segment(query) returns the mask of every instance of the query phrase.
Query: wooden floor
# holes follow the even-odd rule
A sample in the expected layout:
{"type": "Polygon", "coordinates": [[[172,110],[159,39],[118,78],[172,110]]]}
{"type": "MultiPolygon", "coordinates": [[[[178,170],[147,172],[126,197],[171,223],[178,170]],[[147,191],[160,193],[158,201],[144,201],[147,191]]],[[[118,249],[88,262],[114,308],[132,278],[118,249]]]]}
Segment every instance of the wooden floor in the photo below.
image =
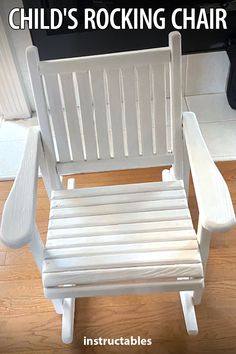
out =
{"type": "MultiPolygon", "coordinates": [[[[196,308],[199,327],[199,335],[195,337],[190,337],[186,334],[181,307],[178,294],[162,294],[135,296],[88,298],[76,300],[75,338],[73,344],[67,346],[62,344],[60,336],[61,324],[61,317],[54,312],[52,305],[43,295],[40,276],[27,247],[17,250],[12,250],[0,245],[0,353],[39,353],[43,354],[54,353],[135,353],[144,354],[148,353],[163,354],[201,354],[236,353],[236,229],[223,235],[215,235],[212,242],[206,280],[206,287],[201,305],[196,308]],[[115,347],[107,346],[93,346],[87,347],[83,345],[83,336],[91,338],[103,337],[104,338],[135,337],[152,338],[152,346],[115,347]]],[[[77,183],[79,187],[160,180],[160,169],[153,169],[84,175],[76,176],[77,183]]],[[[41,180],[39,180],[37,218],[39,229],[44,240],[46,235],[49,203],[41,180]]],[[[235,206],[236,204],[236,162],[218,164],[228,184],[235,206]]],[[[12,184],[11,182],[0,182],[0,211],[12,184]]],[[[192,215],[196,223],[197,215],[196,201],[191,187],[190,200],[190,206],[192,215]]]]}

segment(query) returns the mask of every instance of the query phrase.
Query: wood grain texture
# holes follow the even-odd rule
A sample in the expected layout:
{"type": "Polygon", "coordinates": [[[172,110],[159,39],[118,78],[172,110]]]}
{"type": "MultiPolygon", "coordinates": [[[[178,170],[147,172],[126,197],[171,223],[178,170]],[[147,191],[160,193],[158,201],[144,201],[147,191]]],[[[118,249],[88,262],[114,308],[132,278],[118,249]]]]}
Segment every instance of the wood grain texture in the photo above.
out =
{"type": "MultiPolygon", "coordinates": [[[[0,353],[35,354],[62,354],[66,353],[105,354],[119,353],[152,354],[234,354],[236,350],[236,268],[235,264],[236,250],[235,228],[225,234],[215,234],[212,240],[206,278],[206,286],[203,296],[202,304],[196,308],[199,328],[199,335],[193,338],[189,337],[185,330],[181,306],[178,294],[161,294],[88,298],[76,300],[75,335],[73,344],[67,346],[62,343],[60,335],[61,327],[61,317],[56,314],[50,301],[46,300],[43,295],[40,276],[27,247],[20,250],[10,250],[0,244],[0,252],[6,253],[6,265],[0,265],[0,353]],[[83,346],[83,337],[95,338],[100,336],[110,338],[128,337],[132,335],[147,338],[152,338],[153,344],[148,347],[135,346],[131,347],[83,346]]],[[[77,187],[87,187],[127,183],[149,182],[161,180],[161,169],[156,168],[106,173],[83,174],[76,176],[77,187]]],[[[43,182],[39,179],[38,188],[38,206],[37,211],[38,225],[44,239],[47,231],[47,220],[49,212],[49,206],[46,192],[43,186],[43,182]]],[[[225,162],[218,165],[229,187],[235,206],[236,204],[236,164],[232,162],[225,162]]],[[[190,196],[189,201],[191,213],[196,225],[198,215],[195,196],[190,182],[190,196]]],[[[4,202],[13,182],[0,182],[0,204],[4,202]]]]}

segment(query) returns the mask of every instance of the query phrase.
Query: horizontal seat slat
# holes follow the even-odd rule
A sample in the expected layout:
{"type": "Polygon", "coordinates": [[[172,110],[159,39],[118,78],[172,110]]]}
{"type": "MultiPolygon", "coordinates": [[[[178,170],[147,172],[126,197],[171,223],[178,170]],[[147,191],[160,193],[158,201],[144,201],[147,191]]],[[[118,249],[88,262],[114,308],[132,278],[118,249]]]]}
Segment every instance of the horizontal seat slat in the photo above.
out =
{"type": "Polygon", "coordinates": [[[163,221],[155,222],[150,222],[130,223],[115,225],[103,225],[99,226],[79,227],[74,228],[69,225],[63,229],[48,229],[48,238],[69,237],[79,237],[80,235],[85,236],[93,236],[114,234],[127,234],[136,232],[140,233],[148,231],[160,231],[183,230],[192,230],[193,227],[191,219],[186,219],[182,220],[163,221]]]}
{"type": "Polygon", "coordinates": [[[44,259],[51,259],[58,258],[69,257],[97,255],[106,255],[119,253],[120,254],[124,254],[128,253],[130,254],[138,252],[140,253],[149,252],[175,251],[192,250],[198,250],[198,245],[196,240],[186,240],[188,241],[183,241],[173,242],[175,241],[167,242],[152,242],[146,243],[128,244],[122,245],[118,244],[114,247],[113,245],[90,246],[84,247],[74,247],[61,249],[61,248],[50,249],[46,249],[44,253],[44,259]]]}
{"type": "Polygon", "coordinates": [[[51,299],[65,298],[72,297],[79,297],[106,296],[126,294],[136,294],[157,292],[182,291],[192,291],[202,289],[204,286],[204,279],[192,279],[190,280],[180,280],[172,281],[156,282],[149,282],[135,283],[132,281],[131,283],[115,284],[98,284],[81,286],[63,287],[48,287],[44,288],[44,292],[45,296],[51,299]]]}
{"type": "Polygon", "coordinates": [[[190,214],[188,209],[179,209],[177,210],[166,210],[156,211],[140,212],[121,214],[109,214],[101,216],[86,216],[66,218],[56,219],[50,219],[49,224],[49,229],[87,226],[111,225],[118,224],[134,223],[145,222],[157,221],[172,220],[177,220],[186,219],[190,218],[190,214]]]}
{"type": "Polygon", "coordinates": [[[44,273],[63,271],[77,269],[85,270],[86,269],[109,268],[131,267],[140,266],[140,265],[145,266],[167,264],[174,264],[178,265],[183,263],[190,264],[200,263],[201,261],[200,255],[198,250],[182,250],[180,251],[173,251],[151,252],[142,253],[122,254],[110,254],[105,256],[103,255],[91,255],[87,257],[82,256],[51,259],[45,260],[43,269],[44,273]]]}
{"type": "Polygon", "coordinates": [[[108,215],[110,214],[136,212],[149,211],[157,211],[173,209],[187,209],[187,204],[186,199],[176,199],[174,200],[151,201],[145,202],[127,203],[111,204],[107,204],[96,206],[75,207],[71,208],[61,208],[51,209],[50,216],[51,219],[66,218],[82,216],[108,215]]]}
{"type": "Polygon", "coordinates": [[[198,264],[182,264],[177,267],[175,265],[153,266],[126,268],[103,269],[99,269],[80,271],[69,271],[57,273],[58,272],[45,273],[43,277],[44,286],[47,287],[57,286],[71,284],[81,285],[86,284],[94,284],[104,282],[113,282],[133,280],[140,279],[160,279],[164,278],[166,279],[170,278],[187,277],[199,278],[203,276],[203,271],[202,266],[199,262],[198,264]]]}
{"type": "Polygon", "coordinates": [[[58,208],[70,208],[80,206],[88,206],[92,205],[96,206],[96,205],[128,203],[134,202],[147,201],[155,201],[168,200],[181,199],[186,197],[185,191],[180,189],[181,190],[159,191],[143,192],[133,193],[104,195],[84,197],[83,196],[79,197],[64,199],[53,199],[51,202],[51,209],[58,208]]]}
{"type": "Polygon", "coordinates": [[[57,190],[52,192],[51,199],[55,199],[74,198],[94,196],[99,196],[119,194],[149,192],[177,190],[183,190],[183,181],[156,182],[141,183],[131,184],[117,185],[107,186],[88,188],[79,188],[72,190],[57,190]]]}
{"type": "Polygon", "coordinates": [[[64,238],[59,236],[54,238],[48,237],[46,245],[46,249],[53,248],[65,248],[83,246],[92,246],[106,245],[104,244],[111,245],[126,244],[135,243],[158,242],[179,241],[196,240],[196,233],[192,230],[183,230],[179,231],[155,232],[144,233],[140,233],[112,235],[87,236],[71,237],[69,236],[64,238]]]}

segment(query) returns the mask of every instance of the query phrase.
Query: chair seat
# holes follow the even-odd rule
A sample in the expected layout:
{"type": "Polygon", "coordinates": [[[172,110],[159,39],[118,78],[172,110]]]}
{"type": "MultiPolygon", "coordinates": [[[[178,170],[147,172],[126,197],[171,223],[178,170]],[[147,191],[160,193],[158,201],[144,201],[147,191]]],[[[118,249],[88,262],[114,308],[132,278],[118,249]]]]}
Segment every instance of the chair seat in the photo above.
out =
{"type": "Polygon", "coordinates": [[[195,231],[194,231],[182,180],[170,182],[160,182],[122,185],[54,191],[51,197],[51,205],[48,234],[44,253],[43,272],[43,280],[45,295],[50,298],[73,297],[153,291],[178,291],[199,289],[203,287],[203,269],[195,231]]]}

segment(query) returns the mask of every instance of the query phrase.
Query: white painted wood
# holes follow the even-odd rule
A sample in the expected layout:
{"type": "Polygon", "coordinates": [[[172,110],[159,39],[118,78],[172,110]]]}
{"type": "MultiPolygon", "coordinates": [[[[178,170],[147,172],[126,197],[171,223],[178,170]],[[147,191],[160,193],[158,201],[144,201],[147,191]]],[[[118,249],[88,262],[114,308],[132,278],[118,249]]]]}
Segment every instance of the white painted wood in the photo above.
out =
{"type": "Polygon", "coordinates": [[[48,234],[50,237],[54,238],[64,237],[68,237],[68,233],[72,237],[81,235],[86,236],[84,235],[93,236],[103,235],[118,234],[123,234],[157,231],[190,230],[193,227],[191,219],[182,219],[184,220],[179,220],[152,222],[148,222],[131,223],[101,226],[94,226],[75,228],[77,227],[71,227],[60,229],[49,229],[48,234]]]}
{"type": "Polygon", "coordinates": [[[112,138],[114,155],[115,159],[124,157],[125,153],[124,146],[124,130],[122,118],[122,102],[120,82],[120,71],[117,67],[116,69],[105,70],[105,74],[107,89],[108,103],[108,112],[111,122],[112,138]]]}
{"type": "Polygon", "coordinates": [[[44,287],[55,287],[59,285],[72,285],[70,284],[85,285],[88,283],[88,278],[90,284],[101,284],[105,282],[122,282],[148,279],[149,280],[166,281],[175,279],[182,277],[202,278],[203,276],[202,266],[199,262],[198,264],[182,264],[177,266],[173,265],[143,266],[139,266],[130,268],[126,267],[127,268],[100,269],[86,270],[75,270],[57,273],[57,272],[44,273],[43,280],[44,287]]]}
{"type": "Polygon", "coordinates": [[[52,191],[52,187],[54,189],[62,188],[62,185],[61,180],[56,170],[55,165],[52,164],[52,160],[50,166],[46,163],[49,162],[47,157],[45,156],[45,152],[42,144],[40,144],[39,147],[39,165],[42,176],[44,183],[49,199],[50,199],[52,191]]]}
{"type": "Polygon", "coordinates": [[[163,182],[171,181],[171,179],[170,170],[168,169],[164,169],[162,172],[162,178],[163,182]]]}
{"type": "Polygon", "coordinates": [[[44,250],[44,246],[39,233],[37,226],[35,224],[34,229],[32,227],[32,238],[29,244],[31,252],[35,260],[37,266],[40,272],[41,273],[42,273],[43,255],[44,250]]]}
{"type": "Polygon", "coordinates": [[[88,207],[86,205],[85,207],[63,208],[59,208],[51,209],[50,216],[51,219],[63,218],[72,217],[95,215],[105,215],[110,214],[135,212],[148,211],[176,209],[182,209],[187,208],[187,203],[185,199],[175,199],[177,200],[170,199],[172,200],[155,201],[141,202],[143,201],[132,203],[124,203],[115,204],[117,203],[107,204],[102,204],[102,209],[100,205],[88,207]]]}
{"type": "MultiPolygon", "coordinates": [[[[37,266],[40,273],[42,273],[42,269],[44,254],[44,246],[39,233],[37,226],[35,224],[34,230],[32,230],[32,239],[29,244],[30,248],[30,250],[33,256],[37,266]]],[[[57,314],[62,314],[63,312],[63,303],[61,299],[53,299],[52,302],[55,310],[57,314]]]]}
{"type": "Polygon", "coordinates": [[[132,280],[138,291],[153,290],[149,286],[151,279],[157,279],[156,289],[169,290],[176,285],[176,291],[182,290],[201,289],[203,273],[196,235],[192,225],[182,181],[168,181],[139,184],[57,191],[53,192],[51,215],[62,209],[56,203],[66,202],[62,207],[68,214],[64,213],[51,217],[50,223],[59,221],[56,229],[49,229],[44,259],[43,278],[45,295],[51,297],[66,297],[73,296],[104,294],[106,288],[106,294],[125,293],[131,289],[128,282],[132,280]],[[162,200],[155,199],[144,203],[141,198],[147,193],[149,198],[155,193],[159,193],[170,208],[170,210],[163,210],[168,222],[157,221],[156,214],[153,222],[143,222],[145,217],[149,217],[152,212],[142,211],[148,208],[164,205],[162,200]],[[83,198],[87,199],[87,206],[82,207],[84,212],[88,214],[91,208],[91,215],[99,213],[99,216],[89,216],[86,221],[84,216],[72,217],[78,214],[78,206],[70,206],[74,199],[83,203],[83,198]],[[102,210],[98,210],[99,198],[115,197],[115,201],[107,206],[102,204],[102,210]],[[174,212],[184,212],[173,224],[170,219],[174,212]],[[129,202],[127,196],[139,195],[139,202],[129,202]],[[83,226],[84,221],[91,223],[92,218],[96,226],[83,226]],[[116,202],[124,194],[127,202],[123,203],[116,202]],[[181,204],[181,209],[173,208],[176,202],[181,204]],[[146,281],[147,287],[139,286],[141,281],[146,281]],[[81,228],[76,227],[76,222],[83,223],[81,228]],[[184,278],[180,283],[177,278],[184,278]],[[88,198],[94,200],[89,204],[88,198]],[[185,282],[189,282],[189,288],[185,282]],[[107,212],[104,218],[101,217],[107,212]]]}
{"type": "Polygon", "coordinates": [[[75,178],[69,178],[67,182],[67,188],[68,190],[72,190],[76,188],[76,182],[75,178]]]}
{"type": "Polygon", "coordinates": [[[23,84],[20,77],[14,60],[14,56],[10,47],[1,16],[0,17],[0,45],[1,49],[0,54],[0,79],[1,83],[0,88],[0,106],[1,104],[0,115],[5,119],[22,119],[31,117],[31,112],[27,98],[25,94],[23,84]]]}
{"type": "Polygon", "coordinates": [[[181,291],[180,294],[181,302],[183,310],[186,328],[189,335],[197,335],[198,333],[198,327],[196,319],[195,310],[194,308],[192,294],[194,293],[191,291],[181,291]]]}
{"type": "Polygon", "coordinates": [[[134,157],[126,157],[122,159],[100,160],[95,160],[83,162],[79,162],[58,163],[57,167],[59,174],[64,175],[69,174],[84,173],[104,171],[120,170],[136,168],[144,168],[171,165],[174,160],[172,152],[168,154],[143,158],[142,156],[134,157]]]}
{"type": "Polygon", "coordinates": [[[182,162],[183,164],[182,145],[182,81],[182,71],[181,48],[181,36],[179,32],[171,32],[169,35],[169,43],[172,55],[172,59],[170,73],[171,86],[170,91],[170,100],[171,106],[170,108],[173,134],[172,132],[174,155],[175,160],[174,163],[174,174],[176,179],[182,179],[183,177],[182,162]]]}
{"type": "MultiPolygon", "coordinates": [[[[156,150],[159,155],[167,153],[167,134],[166,130],[167,124],[167,113],[166,108],[167,110],[166,91],[166,69],[165,65],[159,66],[161,65],[155,65],[152,67],[153,85],[153,113],[154,117],[155,130],[156,150]]],[[[168,128],[171,129],[171,127],[168,128]]]]}
{"type": "MultiPolygon", "coordinates": [[[[150,68],[149,64],[144,66],[137,67],[136,71],[137,75],[138,95],[138,114],[140,122],[141,137],[142,155],[145,156],[149,156],[153,154],[153,140],[152,123],[151,100],[151,77],[150,68]]],[[[165,125],[164,128],[165,131],[165,125]]]]}
{"type": "Polygon", "coordinates": [[[92,97],[90,81],[90,76],[89,71],[85,72],[77,73],[76,78],[77,76],[77,81],[79,93],[80,105],[80,109],[82,118],[83,128],[83,132],[85,141],[86,159],[89,160],[97,160],[98,156],[97,150],[97,146],[95,128],[94,114],[93,110],[94,104],[92,97]]]}
{"type": "MultiPolygon", "coordinates": [[[[74,324],[75,304],[75,298],[64,298],[63,301],[62,310],[61,315],[62,313],[62,339],[63,343],[68,344],[72,342],[73,340],[74,324]]],[[[69,178],[67,184],[67,189],[74,189],[76,186],[76,182],[74,178],[69,178]]]]}
{"type": "Polygon", "coordinates": [[[37,126],[29,129],[29,130],[23,158],[19,171],[9,195],[5,203],[3,210],[0,236],[1,234],[1,240],[8,246],[14,248],[22,247],[31,241],[35,231],[35,220],[36,198],[38,171],[38,153],[40,141],[40,132],[37,126]]]}
{"type": "Polygon", "coordinates": [[[49,229],[53,229],[73,227],[99,226],[120,224],[133,223],[143,222],[162,221],[181,220],[190,218],[190,214],[188,209],[179,209],[177,210],[168,210],[154,211],[136,212],[132,212],[125,214],[106,214],[103,218],[99,215],[73,217],[58,219],[50,219],[49,224],[49,229]]]}
{"type": "Polygon", "coordinates": [[[154,63],[158,61],[159,63],[163,63],[170,62],[171,54],[170,49],[167,47],[163,48],[146,49],[139,51],[131,51],[116,53],[101,55],[83,57],[79,58],[63,59],[58,60],[44,61],[40,63],[40,70],[41,74],[53,74],[63,72],[84,72],[89,70],[92,68],[97,70],[105,68],[109,68],[111,69],[119,67],[126,67],[131,66],[135,63],[137,65],[144,65],[148,62],[154,63]]]}
{"type": "Polygon", "coordinates": [[[62,339],[63,343],[68,344],[72,343],[73,339],[74,325],[75,302],[75,299],[73,298],[65,298],[63,302],[63,306],[62,325],[62,339]]]}
{"type": "Polygon", "coordinates": [[[197,232],[197,236],[200,250],[202,261],[204,270],[205,272],[206,268],[208,257],[210,247],[211,237],[211,233],[202,226],[202,223],[200,217],[199,219],[198,228],[197,232]]]}
{"type": "Polygon", "coordinates": [[[55,299],[56,298],[52,299],[52,303],[55,311],[56,313],[62,315],[63,313],[63,299],[57,299],[59,298],[55,299]]]}
{"type": "Polygon", "coordinates": [[[137,283],[133,282],[124,284],[98,284],[94,285],[66,287],[59,288],[55,287],[49,288],[44,288],[44,292],[47,297],[52,299],[59,296],[63,298],[69,296],[83,297],[102,296],[120,295],[127,294],[139,294],[146,293],[186,291],[197,290],[203,287],[203,279],[194,279],[192,280],[183,280],[163,282],[151,282],[137,283]]]}
{"type": "MultiPolygon", "coordinates": [[[[201,220],[199,217],[198,225],[197,236],[202,262],[204,273],[206,273],[206,268],[209,254],[211,238],[211,233],[202,226],[201,220]]],[[[201,302],[202,296],[203,294],[203,290],[199,289],[201,290],[194,291],[193,294],[193,301],[194,305],[199,305],[201,302]]]]}
{"type": "Polygon", "coordinates": [[[52,118],[52,122],[55,134],[55,138],[59,157],[59,161],[69,161],[71,160],[66,129],[66,126],[62,107],[62,103],[60,95],[58,75],[45,75],[44,78],[47,92],[47,96],[49,101],[49,105],[50,113],[52,118]]]}
{"type": "Polygon", "coordinates": [[[61,73],[60,78],[62,86],[62,91],[65,105],[65,109],[67,122],[69,133],[69,139],[71,147],[72,159],[76,161],[80,160],[84,160],[82,143],[81,134],[79,123],[78,110],[76,102],[75,90],[73,82],[73,77],[72,73],[61,73]]]}
{"type": "Polygon", "coordinates": [[[102,70],[97,71],[93,70],[90,71],[91,87],[94,105],[94,113],[96,124],[97,137],[98,143],[99,155],[100,159],[107,159],[111,156],[109,144],[108,133],[107,117],[106,104],[105,90],[104,71],[102,70]]]}
{"type": "Polygon", "coordinates": [[[148,201],[150,202],[153,201],[158,204],[161,204],[161,202],[166,200],[166,202],[170,201],[174,204],[176,199],[180,199],[185,198],[185,190],[168,190],[166,191],[151,191],[129,192],[122,194],[112,194],[108,195],[88,196],[80,196],[72,198],[72,196],[68,196],[68,199],[55,198],[51,200],[51,210],[53,213],[53,209],[60,208],[70,208],[84,206],[99,206],[107,204],[128,203],[136,203],[148,201]]]}
{"type": "Polygon", "coordinates": [[[64,220],[60,227],[65,227],[65,222],[69,221],[64,233],[62,229],[49,230],[48,239],[44,256],[44,273],[43,278],[45,294],[50,297],[89,296],[131,292],[131,286],[127,282],[132,280],[133,290],[138,292],[153,291],[155,287],[158,291],[185,290],[194,290],[199,291],[203,285],[202,281],[203,271],[195,233],[193,229],[188,209],[182,181],[161,182],[105,187],[58,191],[52,192],[51,221],[64,220]],[[142,221],[130,224],[130,217],[139,218],[142,214],[151,215],[146,210],[164,208],[169,206],[171,210],[163,210],[168,217],[174,212],[187,210],[187,219],[173,224],[173,231],[169,231],[172,221],[143,223],[142,221]],[[94,215],[88,219],[96,218],[96,223],[107,223],[107,226],[82,227],[78,228],[73,222],[79,214],[79,222],[84,222],[86,217],[81,215],[94,215]],[[105,215],[105,221],[100,221],[96,215],[105,215]],[[154,277],[158,281],[155,286],[151,281],[154,277]],[[141,200],[145,196],[149,197],[148,202],[141,200]],[[135,203],[128,199],[137,198],[135,203]],[[102,205],[99,209],[99,198],[102,205]],[[181,281],[176,279],[186,277],[181,281]],[[146,286],[141,282],[146,280],[146,286]],[[122,221],[126,222],[122,228],[122,221]],[[163,199],[158,199],[157,194],[163,199]],[[112,219],[107,221],[107,217],[112,219]],[[124,236],[120,232],[125,232],[124,236]]]}
{"type": "MultiPolygon", "coordinates": [[[[166,138],[166,125],[161,129],[161,125],[154,116],[154,86],[150,68],[157,64],[164,70],[164,65],[169,64],[172,57],[170,47],[140,51],[136,51],[95,56],[40,62],[36,61],[38,69],[37,74],[40,79],[40,75],[45,77],[46,87],[50,110],[52,115],[52,123],[56,141],[55,149],[59,155],[59,163],[57,167],[59,174],[90,172],[102,170],[108,170],[173,164],[173,154],[160,147],[157,154],[155,144],[156,137],[154,129],[160,138],[159,146],[166,138]],[[76,88],[76,100],[72,79],[76,74],[77,82],[76,88]],[[76,143],[76,135],[81,136],[82,142],[76,143]],[[82,125],[78,123],[77,112],[82,119],[82,125]],[[82,150],[84,150],[86,162],[81,159],[82,150]],[[78,98],[78,110],[74,107],[78,98]],[[62,93],[58,84],[58,79],[61,84],[62,93]],[[57,121],[53,116],[58,116],[57,121]],[[61,108],[65,105],[65,111],[61,108]],[[72,128],[75,121],[75,129],[72,128]],[[68,95],[71,90],[72,96],[68,95]],[[84,143],[85,147],[79,146],[84,143]]],[[[156,101],[161,102],[163,96],[165,99],[165,77],[164,73],[158,83],[163,87],[155,91],[156,101]]]]}
{"type": "Polygon", "coordinates": [[[162,182],[150,182],[144,183],[126,184],[118,185],[106,186],[87,188],[83,188],[72,190],[67,190],[53,191],[52,196],[52,200],[55,199],[73,198],[80,197],[87,197],[98,196],[111,195],[130,193],[152,192],[163,191],[165,192],[170,191],[174,191],[179,190],[184,191],[183,185],[183,181],[179,180],[180,181],[162,182]]]}
{"type": "Polygon", "coordinates": [[[121,72],[122,76],[122,82],[121,80],[122,86],[122,93],[123,111],[126,128],[127,135],[128,149],[128,156],[139,156],[140,152],[139,145],[138,120],[137,111],[137,84],[135,72],[135,66],[130,67],[122,68],[121,72]]]}
{"type": "Polygon", "coordinates": [[[56,160],[55,153],[52,136],[47,107],[44,91],[42,80],[39,74],[39,58],[38,51],[36,47],[32,46],[32,47],[27,48],[26,53],[28,69],[30,74],[30,79],[33,91],[34,100],[35,100],[36,111],[37,117],[39,121],[41,133],[43,141],[42,142],[44,154],[45,162],[45,169],[46,169],[44,177],[47,181],[48,189],[60,189],[62,186],[58,175],[56,169],[56,160]]]}
{"type": "Polygon", "coordinates": [[[181,241],[159,242],[139,243],[121,244],[117,243],[115,248],[114,245],[100,245],[95,247],[91,246],[81,247],[83,246],[77,247],[75,246],[71,247],[59,248],[55,247],[55,249],[46,249],[44,255],[45,260],[53,258],[73,257],[80,256],[87,256],[111,254],[121,254],[140,252],[142,253],[155,251],[157,252],[178,250],[176,251],[193,250],[198,250],[198,245],[196,239],[194,240],[181,241]]]}
{"type": "Polygon", "coordinates": [[[187,197],[188,197],[189,193],[189,189],[190,175],[190,165],[187,148],[186,145],[185,139],[183,139],[183,178],[184,186],[187,197]]]}
{"type": "Polygon", "coordinates": [[[51,249],[56,248],[56,249],[63,248],[85,246],[97,246],[108,245],[140,243],[153,242],[183,241],[188,240],[196,240],[196,235],[194,231],[190,229],[188,230],[164,231],[146,232],[123,234],[115,234],[92,236],[82,235],[78,235],[79,237],[75,234],[74,236],[60,237],[60,235],[57,237],[52,237],[49,231],[47,242],[46,245],[47,249],[51,249]]]}
{"type": "Polygon", "coordinates": [[[126,254],[127,253],[113,254],[107,254],[105,258],[104,255],[92,255],[88,257],[84,256],[63,257],[59,258],[49,258],[44,261],[43,270],[44,273],[57,272],[75,269],[78,268],[82,270],[98,268],[129,267],[133,267],[141,265],[143,266],[148,265],[146,266],[157,264],[155,265],[170,264],[186,264],[201,263],[200,253],[196,250],[185,250],[181,251],[174,251],[148,252],[142,253],[142,252],[126,254]]]}
{"type": "Polygon", "coordinates": [[[189,157],[192,175],[197,199],[202,226],[209,231],[213,232],[218,231],[225,231],[231,228],[235,223],[235,216],[230,195],[226,184],[222,176],[215,165],[208,151],[205,143],[202,137],[196,117],[193,112],[185,112],[183,116],[183,120],[184,134],[189,157]]]}
{"type": "MultiPolygon", "coordinates": [[[[5,203],[2,216],[0,237],[2,241],[8,246],[14,248],[18,248],[23,246],[28,243],[33,256],[40,273],[42,272],[43,254],[44,247],[39,234],[35,221],[36,197],[39,160],[39,152],[42,150],[40,134],[38,127],[34,127],[29,129],[25,150],[21,166],[10,193],[5,203]]],[[[62,304],[61,300],[53,300],[54,307],[57,313],[62,313],[62,304]]]]}
{"type": "MultiPolygon", "coordinates": [[[[186,83],[187,77],[186,79],[187,71],[187,59],[188,55],[183,55],[181,56],[182,62],[182,90],[184,97],[186,94],[185,95],[186,88],[186,83]]],[[[170,79],[170,74],[168,68],[168,64],[166,64],[167,68],[166,73],[166,97],[169,98],[170,98],[170,84],[171,86],[170,79]]]]}
{"type": "Polygon", "coordinates": [[[45,188],[47,192],[48,197],[50,200],[51,192],[52,192],[50,180],[48,174],[46,162],[44,154],[44,149],[43,151],[42,142],[39,146],[39,164],[40,170],[42,175],[45,188]]]}

